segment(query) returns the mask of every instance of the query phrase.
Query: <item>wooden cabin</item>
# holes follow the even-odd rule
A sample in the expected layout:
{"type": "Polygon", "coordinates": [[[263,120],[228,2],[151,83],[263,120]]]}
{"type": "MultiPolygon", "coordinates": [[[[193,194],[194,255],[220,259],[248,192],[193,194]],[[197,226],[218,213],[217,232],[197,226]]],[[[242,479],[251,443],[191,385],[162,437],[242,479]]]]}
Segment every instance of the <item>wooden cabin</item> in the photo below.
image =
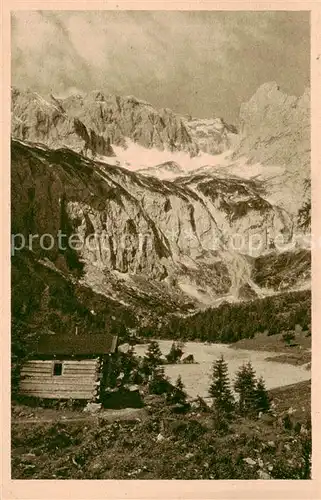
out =
{"type": "Polygon", "coordinates": [[[31,345],[32,358],[25,363],[21,370],[21,379],[19,389],[21,395],[46,399],[99,401],[101,392],[108,379],[108,371],[110,358],[117,349],[117,337],[109,334],[85,334],[73,335],[47,334],[42,336],[31,345]]]}

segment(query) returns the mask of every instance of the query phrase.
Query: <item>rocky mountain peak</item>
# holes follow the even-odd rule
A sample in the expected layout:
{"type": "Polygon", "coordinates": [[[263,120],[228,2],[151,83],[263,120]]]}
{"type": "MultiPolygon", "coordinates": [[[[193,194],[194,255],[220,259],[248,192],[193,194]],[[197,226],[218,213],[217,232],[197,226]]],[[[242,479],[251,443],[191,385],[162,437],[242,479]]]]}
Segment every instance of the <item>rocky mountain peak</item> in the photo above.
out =
{"type": "Polygon", "coordinates": [[[12,135],[19,139],[45,143],[51,147],[67,146],[86,155],[112,156],[111,144],[125,148],[130,140],[146,148],[172,152],[187,152],[191,158],[198,155],[200,151],[212,154],[220,153],[231,148],[232,138],[237,132],[235,128],[226,124],[221,118],[205,120],[195,118],[190,120],[176,114],[169,108],[156,109],[149,103],[134,96],[121,96],[107,94],[99,90],[95,90],[85,95],[75,94],[62,99],[52,95],[48,100],[33,92],[12,89],[12,135]],[[87,140],[93,135],[97,141],[87,140]]]}
{"type": "MultiPolygon", "coordinates": [[[[84,124],[78,117],[69,115],[64,104],[64,100],[58,99],[52,96],[47,100],[35,92],[29,90],[25,91],[21,91],[16,88],[12,90],[12,100],[11,105],[12,111],[11,132],[13,137],[21,140],[45,144],[54,149],[63,147],[67,147],[86,156],[95,157],[98,155],[111,156],[115,155],[111,147],[109,138],[105,137],[93,128],[84,124]]],[[[73,102],[77,102],[80,107],[82,100],[82,96],[73,96],[73,102]]]]}
{"type": "Polygon", "coordinates": [[[240,140],[235,157],[243,156],[247,157],[250,163],[259,162],[266,165],[283,165],[290,169],[298,168],[308,170],[310,166],[310,93],[308,88],[301,97],[290,96],[283,92],[275,82],[270,82],[262,85],[247,103],[242,104],[240,111],[240,140]]]}

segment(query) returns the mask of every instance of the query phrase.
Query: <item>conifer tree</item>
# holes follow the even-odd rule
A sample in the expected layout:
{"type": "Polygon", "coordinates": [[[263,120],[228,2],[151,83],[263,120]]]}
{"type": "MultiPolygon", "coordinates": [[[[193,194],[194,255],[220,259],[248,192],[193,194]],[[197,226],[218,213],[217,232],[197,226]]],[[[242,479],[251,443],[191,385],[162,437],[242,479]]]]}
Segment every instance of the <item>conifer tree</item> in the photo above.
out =
{"type": "Polygon", "coordinates": [[[159,366],[154,367],[149,383],[148,388],[149,386],[149,392],[152,394],[158,394],[158,395],[166,393],[167,394],[171,392],[173,388],[173,387],[168,378],[168,377],[165,376],[164,368],[165,367],[157,365],[159,366]]]}
{"type": "Polygon", "coordinates": [[[149,344],[147,351],[145,355],[146,358],[149,364],[154,367],[162,363],[161,358],[162,354],[159,345],[157,341],[151,341],[149,344]]]}
{"type": "Polygon", "coordinates": [[[176,381],[174,388],[169,397],[169,401],[174,404],[186,404],[187,393],[185,392],[185,388],[180,375],[179,375],[176,381]]]}
{"type": "Polygon", "coordinates": [[[217,413],[221,413],[225,415],[230,415],[234,408],[234,398],[230,388],[230,384],[228,374],[228,367],[223,355],[213,364],[212,381],[209,389],[209,393],[213,400],[213,406],[217,413]]]}
{"type": "Polygon", "coordinates": [[[168,353],[166,357],[168,362],[171,363],[175,363],[180,359],[183,354],[183,344],[179,342],[173,342],[169,353],[168,353]]]}
{"type": "Polygon", "coordinates": [[[198,395],[196,399],[196,402],[198,411],[204,413],[209,411],[209,407],[206,402],[202,397],[198,395]]]}
{"type": "Polygon", "coordinates": [[[256,408],[258,412],[266,412],[269,410],[270,406],[270,402],[268,393],[265,386],[265,383],[262,376],[258,380],[255,391],[255,398],[256,408]]]}
{"type": "Polygon", "coordinates": [[[131,346],[126,353],[120,353],[120,357],[121,369],[124,374],[123,383],[142,383],[142,378],[139,372],[139,362],[137,357],[133,346],[131,346]]]}
{"type": "Polygon", "coordinates": [[[157,366],[161,365],[162,364],[162,360],[161,358],[162,354],[159,345],[157,341],[151,341],[149,344],[148,348],[143,359],[142,370],[143,373],[148,377],[153,374],[153,373],[157,366]]]}
{"type": "Polygon", "coordinates": [[[252,366],[251,362],[248,363],[241,366],[236,375],[236,378],[234,384],[234,389],[239,395],[239,409],[242,414],[246,415],[255,412],[256,408],[256,380],[255,373],[252,366]]]}

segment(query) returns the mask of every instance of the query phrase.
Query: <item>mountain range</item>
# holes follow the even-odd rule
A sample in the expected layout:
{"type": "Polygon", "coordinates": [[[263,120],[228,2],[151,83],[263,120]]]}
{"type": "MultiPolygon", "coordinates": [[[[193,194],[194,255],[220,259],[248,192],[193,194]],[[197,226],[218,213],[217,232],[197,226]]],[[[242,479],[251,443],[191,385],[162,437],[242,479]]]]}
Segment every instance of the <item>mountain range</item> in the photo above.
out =
{"type": "Polygon", "coordinates": [[[274,82],[262,85],[249,101],[241,106],[239,124],[226,124],[223,118],[204,119],[178,115],[169,109],[155,110],[151,104],[131,96],[106,95],[99,91],[62,98],[40,95],[29,90],[12,89],[12,141],[11,164],[12,186],[12,233],[24,235],[27,242],[30,234],[36,235],[32,248],[16,251],[12,259],[14,314],[33,325],[44,324],[50,329],[62,328],[63,305],[57,298],[60,289],[89,314],[99,314],[124,316],[124,309],[144,324],[165,314],[190,314],[202,308],[214,307],[225,301],[235,302],[310,287],[310,251],[301,239],[308,238],[310,229],[310,98],[308,89],[300,98],[285,95],[274,82]],[[41,248],[40,235],[49,234],[55,238],[59,231],[67,236],[76,235],[81,242],[96,234],[93,244],[80,245],[77,249],[60,249],[56,239],[50,249],[41,248]],[[33,300],[23,291],[22,283],[36,283],[33,300]]]}

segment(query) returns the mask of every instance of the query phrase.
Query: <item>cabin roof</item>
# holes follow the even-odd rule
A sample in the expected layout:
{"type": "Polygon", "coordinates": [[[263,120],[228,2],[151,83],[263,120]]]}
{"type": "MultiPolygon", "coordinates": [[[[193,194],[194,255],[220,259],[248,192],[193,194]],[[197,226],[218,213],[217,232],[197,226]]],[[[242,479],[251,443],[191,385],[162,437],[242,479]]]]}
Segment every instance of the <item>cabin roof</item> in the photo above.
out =
{"type": "Polygon", "coordinates": [[[52,334],[42,334],[37,340],[33,342],[31,348],[34,354],[39,356],[44,355],[48,356],[63,355],[78,356],[101,355],[115,352],[117,344],[117,336],[106,333],[102,334],[52,334]]]}

